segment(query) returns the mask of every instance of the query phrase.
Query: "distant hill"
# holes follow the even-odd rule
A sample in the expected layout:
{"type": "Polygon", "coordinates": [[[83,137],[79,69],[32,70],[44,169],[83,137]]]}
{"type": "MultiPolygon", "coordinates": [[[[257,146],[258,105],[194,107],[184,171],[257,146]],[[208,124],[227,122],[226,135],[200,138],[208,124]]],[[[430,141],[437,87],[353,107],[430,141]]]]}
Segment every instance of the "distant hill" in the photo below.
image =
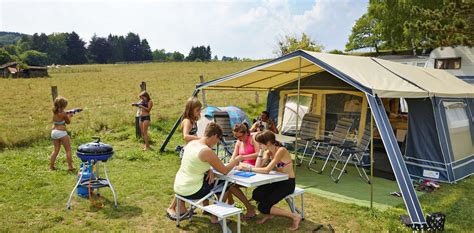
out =
{"type": "Polygon", "coordinates": [[[8,32],[0,31],[0,46],[4,45],[13,44],[20,39],[23,35],[28,35],[26,34],[15,32],[8,32]]]}

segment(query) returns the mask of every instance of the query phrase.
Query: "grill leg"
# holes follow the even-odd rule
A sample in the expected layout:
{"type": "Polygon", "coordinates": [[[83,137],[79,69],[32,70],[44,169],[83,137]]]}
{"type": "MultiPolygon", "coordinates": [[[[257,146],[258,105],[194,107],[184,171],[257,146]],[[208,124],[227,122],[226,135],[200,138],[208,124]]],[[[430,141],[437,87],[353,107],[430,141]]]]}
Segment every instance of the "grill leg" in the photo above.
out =
{"type": "Polygon", "coordinates": [[[115,209],[117,207],[117,203],[116,194],[114,189],[108,177],[108,175],[106,169],[106,162],[103,163],[104,168],[104,172],[106,179],[113,194],[114,198],[114,205],[115,209]]]}
{"type": "Polygon", "coordinates": [[[85,169],[85,165],[84,164],[80,171],[80,176],[73,189],[71,193],[70,194],[67,204],[67,209],[70,209],[71,207],[71,202],[72,196],[73,196],[76,189],[80,183],[82,179],[83,173],[85,169]]]}

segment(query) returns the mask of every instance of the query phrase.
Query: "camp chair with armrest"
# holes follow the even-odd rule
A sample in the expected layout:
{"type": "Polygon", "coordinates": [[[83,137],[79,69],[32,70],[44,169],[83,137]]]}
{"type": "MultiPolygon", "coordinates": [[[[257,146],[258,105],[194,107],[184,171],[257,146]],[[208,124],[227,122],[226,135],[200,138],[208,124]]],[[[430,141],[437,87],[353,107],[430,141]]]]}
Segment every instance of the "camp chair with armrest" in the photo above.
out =
{"type": "Polygon", "coordinates": [[[214,114],[214,122],[219,125],[222,129],[223,133],[223,136],[220,142],[217,146],[217,154],[219,151],[219,144],[221,144],[225,152],[224,153],[224,160],[231,157],[235,144],[237,140],[236,139],[233,135],[231,123],[229,114],[225,111],[215,111],[214,114]]]}
{"type": "Polygon", "coordinates": [[[367,125],[360,140],[355,144],[350,145],[350,144],[339,146],[339,148],[344,151],[337,156],[336,162],[331,171],[330,175],[334,182],[338,183],[345,170],[346,167],[349,162],[353,163],[357,170],[361,179],[370,184],[370,180],[363,166],[362,162],[362,158],[364,154],[368,149],[370,144],[371,138],[371,130],[370,125],[367,125]],[[344,163],[342,169],[338,168],[337,166],[340,161],[344,163]],[[336,170],[340,171],[337,177],[333,174],[336,170]]]}
{"type": "Polygon", "coordinates": [[[300,129],[299,137],[301,137],[299,139],[305,146],[304,150],[302,154],[298,160],[297,158],[297,162],[299,161],[298,165],[301,165],[303,161],[306,154],[307,150],[311,145],[314,139],[315,140],[316,139],[316,135],[319,129],[320,125],[320,116],[315,114],[310,113],[306,113],[303,117],[300,129]]]}
{"type": "Polygon", "coordinates": [[[327,165],[331,157],[336,158],[332,154],[341,154],[342,150],[338,146],[343,145],[346,139],[348,133],[351,128],[354,121],[353,119],[345,118],[341,118],[336,122],[336,126],[330,137],[329,142],[324,139],[320,140],[315,140],[313,144],[314,150],[312,157],[308,164],[308,169],[316,172],[321,175],[327,165]],[[316,164],[315,157],[325,158],[325,162],[320,170],[311,167],[312,163],[316,164]]]}

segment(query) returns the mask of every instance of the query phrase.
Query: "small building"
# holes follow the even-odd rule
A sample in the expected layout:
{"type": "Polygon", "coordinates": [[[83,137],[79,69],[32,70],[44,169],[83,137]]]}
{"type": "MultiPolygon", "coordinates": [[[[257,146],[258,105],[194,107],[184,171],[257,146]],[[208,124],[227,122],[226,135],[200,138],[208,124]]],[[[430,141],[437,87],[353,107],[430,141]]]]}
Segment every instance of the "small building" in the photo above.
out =
{"type": "Polygon", "coordinates": [[[28,68],[24,69],[20,69],[17,62],[10,62],[2,65],[0,65],[0,77],[6,78],[10,77],[15,78],[29,78],[44,77],[48,77],[48,69],[47,67],[35,66],[28,66],[28,68]]]}
{"type": "Polygon", "coordinates": [[[27,69],[23,70],[22,70],[20,75],[25,78],[46,77],[48,76],[48,69],[47,67],[33,66],[29,66],[27,69]]]}
{"type": "Polygon", "coordinates": [[[11,62],[0,65],[0,76],[4,78],[9,77],[18,77],[18,75],[17,62],[11,62]]]}

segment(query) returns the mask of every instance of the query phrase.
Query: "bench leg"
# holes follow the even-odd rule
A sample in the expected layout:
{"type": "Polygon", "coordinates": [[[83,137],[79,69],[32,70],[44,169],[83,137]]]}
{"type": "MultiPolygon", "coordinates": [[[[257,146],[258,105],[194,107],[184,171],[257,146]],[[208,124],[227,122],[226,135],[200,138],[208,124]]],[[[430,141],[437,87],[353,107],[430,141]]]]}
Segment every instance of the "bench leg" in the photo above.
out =
{"type": "Polygon", "coordinates": [[[237,216],[237,233],[240,233],[241,231],[241,229],[239,228],[241,228],[240,215],[239,213],[237,216]]]}
{"type": "Polygon", "coordinates": [[[178,210],[178,214],[176,214],[176,225],[177,227],[181,226],[179,224],[180,220],[180,216],[179,212],[180,208],[180,204],[181,200],[179,199],[177,195],[175,195],[176,199],[176,209],[178,210]]]}
{"type": "Polygon", "coordinates": [[[222,229],[223,233],[227,233],[228,231],[226,218],[223,218],[222,221],[222,229]]]}
{"type": "Polygon", "coordinates": [[[304,219],[304,200],[303,195],[299,195],[301,196],[301,209],[296,208],[295,203],[295,198],[293,197],[289,197],[285,199],[285,200],[289,206],[290,209],[292,213],[297,213],[301,215],[302,219],[304,219]]]}
{"type": "Polygon", "coordinates": [[[296,209],[294,204],[294,200],[293,197],[289,197],[285,198],[285,200],[287,203],[289,207],[291,212],[294,213],[295,213],[296,209]]]}
{"type": "Polygon", "coordinates": [[[302,193],[301,198],[301,213],[300,213],[302,217],[303,221],[304,219],[304,196],[302,193]]]}

